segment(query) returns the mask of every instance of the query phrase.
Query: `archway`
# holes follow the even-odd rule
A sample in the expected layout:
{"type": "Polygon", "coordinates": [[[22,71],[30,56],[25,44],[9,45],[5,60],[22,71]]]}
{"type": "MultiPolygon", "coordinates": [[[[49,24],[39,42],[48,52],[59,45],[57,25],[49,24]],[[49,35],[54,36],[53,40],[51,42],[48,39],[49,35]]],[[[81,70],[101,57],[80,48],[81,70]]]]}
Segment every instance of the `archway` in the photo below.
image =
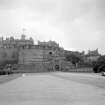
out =
{"type": "Polygon", "coordinates": [[[60,66],[58,65],[59,64],[55,65],[55,70],[58,71],[60,70],[60,66]]]}

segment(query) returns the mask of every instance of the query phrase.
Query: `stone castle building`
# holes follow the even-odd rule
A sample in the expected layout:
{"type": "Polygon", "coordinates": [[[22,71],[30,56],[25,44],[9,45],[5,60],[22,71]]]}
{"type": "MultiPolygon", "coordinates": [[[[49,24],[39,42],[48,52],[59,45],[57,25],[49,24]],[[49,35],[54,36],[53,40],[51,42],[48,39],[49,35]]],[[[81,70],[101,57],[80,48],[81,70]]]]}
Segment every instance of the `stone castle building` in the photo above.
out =
{"type": "Polygon", "coordinates": [[[97,61],[97,59],[102,55],[100,54],[99,53],[97,48],[96,50],[90,51],[90,49],[86,55],[86,61],[88,62],[92,62],[97,61]]]}
{"type": "Polygon", "coordinates": [[[38,41],[38,44],[35,45],[33,40],[32,38],[26,39],[25,35],[22,35],[20,39],[15,39],[14,37],[6,38],[5,40],[2,38],[0,38],[0,61],[1,63],[7,61],[8,63],[11,62],[17,61],[18,65],[20,65],[21,70],[22,69],[26,68],[24,69],[29,69],[33,67],[36,70],[44,71],[49,70],[49,71],[54,70],[63,70],[65,67],[66,62],[65,61],[64,53],[64,49],[59,46],[59,44],[58,44],[54,41],[42,42],[38,41]]]}
{"type": "Polygon", "coordinates": [[[35,44],[34,43],[34,42],[32,38],[31,37],[28,39],[24,38],[27,37],[25,35],[21,35],[21,38],[19,39],[14,39],[14,37],[7,38],[4,40],[2,36],[0,39],[0,47],[3,48],[16,48],[25,47],[29,47],[35,44]]]}
{"type": "Polygon", "coordinates": [[[37,44],[34,44],[34,40],[31,37],[27,39],[25,35],[21,35],[21,37],[20,39],[16,39],[13,37],[8,38],[4,39],[2,36],[0,39],[0,64],[7,64],[11,63],[14,64],[18,64],[18,65],[20,72],[35,72],[50,71],[54,71],[58,70],[63,71],[63,70],[65,71],[70,70],[68,71],[73,71],[76,69],[72,69],[70,68],[75,68],[73,64],[65,59],[65,53],[67,54],[71,54],[73,53],[80,56],[84,59],[84,61],[88,62],[92,61],[96,61],[100,55],[97,49],[93,51],[88,51],[88,54],[85,55],[84,52],[80,53],[80,52],[67,51],[63,49],[63,48],[59,46],[59,44],[54,41],[43,42],[39,41],[38,42],[37,44]]]}

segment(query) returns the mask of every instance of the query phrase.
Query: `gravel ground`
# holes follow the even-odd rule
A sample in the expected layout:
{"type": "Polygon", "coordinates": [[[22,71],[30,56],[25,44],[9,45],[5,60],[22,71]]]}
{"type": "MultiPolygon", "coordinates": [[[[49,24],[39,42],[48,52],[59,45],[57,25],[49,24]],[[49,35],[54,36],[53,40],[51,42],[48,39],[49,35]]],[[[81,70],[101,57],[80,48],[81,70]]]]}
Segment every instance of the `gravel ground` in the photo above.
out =
{"type": "Polygon", "coordinates": [[[8,82],[0,85],[0,105],[105,105],[105,90],[102,84],[102,88],[101,85],[100,87],[101,81],[105,82],[105,79],[101,78],[102,77],[97,75],[91,74],[80,74],[56,72],[54,73],[46,73],[28,74],[22,74],[22,76],[18,78],[8,82]],[[100,78],[98,82],[97,83],[98,78],[100,78]],[[97,85],[98,83],[99,85],[99,86],[97,85]],[[94,85],[93,83],[94,80],[94,85]]]}

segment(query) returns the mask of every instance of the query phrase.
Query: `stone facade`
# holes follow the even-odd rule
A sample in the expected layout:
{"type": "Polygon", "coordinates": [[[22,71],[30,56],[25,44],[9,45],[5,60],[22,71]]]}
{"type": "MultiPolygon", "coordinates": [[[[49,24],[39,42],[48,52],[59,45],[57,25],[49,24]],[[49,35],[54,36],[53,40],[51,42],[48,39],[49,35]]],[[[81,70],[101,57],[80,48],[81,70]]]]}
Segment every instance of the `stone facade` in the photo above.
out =
{"type": "Polygon", "coordinates": [[[21,49],[19,52],[19,64],[25,64],[23,65],[31,64],[35,65],[37,63],[38,66],[38,63],[43,65],[40,66],[44,66],[43,67],[48,69],[49,71],[51,70],[55,70],[55,67],[58,66],[59,66],[59,69],[61,69],[61,64],[62,66],[61,62],[64,60],[63,51],[63,50],[59,48],[53,48],[46,46],[48,47],[36,45],[35,44],[34,48],[29,49],[25,48],[27,49],[21,49]]]}
{"type": "MultiPolygon", "coordinates": [[[[19,67],[19,68],[21,71],[22,72],[33,72],[50,71],[72,71],[74,67],[75,68],[73,64],[69,61],[69,62],[65,60],[65,53],[70,54],[74,53],[75,54],[83,57],[83,59],[85,55],[84,52],[80,53],[78,52],[66,51],[62,48],[54,41],[42,42],[38,41],[38,44],[35,45],[33,40],[32,38],[26,39],[25,35],[22,35],[20,39],[16,39],[12,37],[4,39],[2,37],[0,40],[0,65],[1,63],[6,61],[8,63],[12,62],[13,63],[18,63],[19,67]],[[15,62],[16,61],[18,62],[15,62]]],[[[86,58],[85,60],[89,61],[90,57],[93,61],[93,56],[95,56],[95,58],[96,60],[96,56],[100,56],[99,55],[96,50],[94,55],[94,53],[94,52],[89,51],[85,58],[86,58]]]]}
{"type": "Polygon", "coordinates": [[[0,64],[9,63],[9,62],[11,63],[15,62],[13,63],[17,63],[18,59],[18,50],[15,48],[0,48],[0,64]]]}
{"type": "Polygon", "coordinates": [[[25,35],[21,35],[21,38],[20,39],[16,39],[13,37],[8,38],[4,39],[2,36],[0,39],[0,47],[3,48],[21,48],[22,46],[22,48],[26,47],[26,48],[31,46],[34,45],[34,42],[32,38],[30,37],[29,39],[25,39],[25,35]]]}
{"type": "Polygon", "coordinates": [[[99,51],[98,53],[98,49],[91,51],[89,50],[87,55],[86,53],[86,61],[89,62],[97,61],[97,60],[100,56],[99,51]]]}
{"type": "MultiPolygon", "coordinates": [[[[0,43],[0,47],[1,47],[0,51],[1,51],[0,53],[4,52],[5,49],[9,55],[10,54],[12,54],[11,56],[7,56],[7,57],[9,61],[12,57],[13,56],[13,52],[11,53],[11,50],[17,52],[18,57],[13,58],[17,60],[18,60],[18,64],[21,65],[20,68],[29,69],[29,67],[34,67],[35,70],[40,69],[38,70],[43,71],[45,68],[45,72],[47,70],[51,71],[64,69],[63,68],[65,67],[62,67],[62,66],[64,62],[64,49],[58,46],[60,45],[58,44],[54,41],[42,42],[38,42],[38,44],[36,45],[34,45],[34,42],[32,38],[28,39],[25,38],[25,35],[22,35],[20,39],[14,39],[13,37],[7,38],[5,40],[2,38],[1,37],[0,43]],[[28,64],[28,68],[27,66],[28,64]]],[[[5,59],[1,58],[1,62],[2,61],[5,59]]],[[[6,58],[5,60],[7,60],[6,58]]]]}
{"type": "Polygon", "coordinates": [[[59,44],[58,44],[54,41],[43,42],[39,41],[38,40],[38,45],[44,46],[55,47],[59,47],[59,44]]]}

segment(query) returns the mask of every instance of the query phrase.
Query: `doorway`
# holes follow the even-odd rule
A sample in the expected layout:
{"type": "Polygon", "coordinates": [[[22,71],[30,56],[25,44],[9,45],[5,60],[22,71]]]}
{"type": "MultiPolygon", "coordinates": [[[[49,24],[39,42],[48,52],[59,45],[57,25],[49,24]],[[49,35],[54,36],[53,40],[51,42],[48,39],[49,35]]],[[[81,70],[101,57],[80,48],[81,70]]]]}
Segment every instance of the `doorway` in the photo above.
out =
{"type": "Polygon", "coordinates": [[[57,71],[61,70],[60,69],[59,65],[55,65],[55,70],[57,71]]]}

